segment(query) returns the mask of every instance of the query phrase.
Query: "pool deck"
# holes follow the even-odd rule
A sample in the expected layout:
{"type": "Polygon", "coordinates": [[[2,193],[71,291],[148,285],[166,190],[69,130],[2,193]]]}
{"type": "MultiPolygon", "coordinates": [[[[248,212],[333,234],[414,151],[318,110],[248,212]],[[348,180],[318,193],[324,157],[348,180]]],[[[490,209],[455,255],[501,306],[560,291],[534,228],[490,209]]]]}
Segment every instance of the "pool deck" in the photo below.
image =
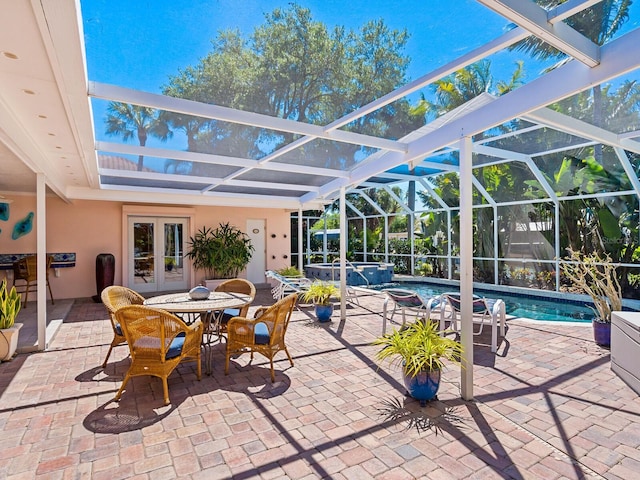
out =
{"type": "MultiPolygon", "coordinates": [[[[214,373],[197,381],[192,363],[179,366],[169,379],[170,406],[163,406],[161,381],[146,376],[132,379],[119,404],[112,401],[128,367],[127,346],[116,347],[105,370],[100,367],[112,336],[104,306],[80,299],[71,306],[47,352],[18,354],[12,361],[0,364],[0,479],[147,479],[180,478],[205,479],[408,479],[417,478],[440,479],[634,479],[640,471],[640,397],[610,370],[610,352],[593,344],[591,326],[534,322],[511,318],[496,355],[489,352],[488,334],[477,337],[474,352],[474,401],[462,401],[459,394],[460,370],[454,367],[445,372],[438,400],[423,407],[405,396],[399,371],[387,365],[378,366],[373,358],[377,349],[369,343],[380,334],[382,297],[370,296],[347,308],[347,320],[340,321],[337,311],[329,324],[317,324],[309,307],[296,310],[286,338],[295,366],[291,368],[283,353],[276,357],[276,383],[269,381],[268,362],[258,355],[250,366],[248,355],[233,360],[228,377],[223,374],[223,343],[214,349],[214,373]]],[[[272,303],[268,290],[259,290],[255,305],[272,303]]]]}

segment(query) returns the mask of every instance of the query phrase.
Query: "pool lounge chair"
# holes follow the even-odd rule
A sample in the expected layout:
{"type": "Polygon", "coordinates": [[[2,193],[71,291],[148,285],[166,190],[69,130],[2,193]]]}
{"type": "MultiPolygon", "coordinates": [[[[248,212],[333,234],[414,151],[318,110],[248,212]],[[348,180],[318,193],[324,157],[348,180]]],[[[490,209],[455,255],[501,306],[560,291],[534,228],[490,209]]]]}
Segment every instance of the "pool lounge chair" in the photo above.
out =
{"type": "Polygon", "coordinates": [[[286,277],[274,271],[266,271],[265,273],[266,277],[275,281],[271,291],[273,296],[274,300],[279,300],[284,298],[291,293],[301,293],[313,282],[309,279],[304,277],[286,277]]]}
{"type": "Polygon", "coordinates": [[[386,332],[386,326],[389,300],[393,301],[393,310],[389,318],[392,319],[399,307],[402,313],[402,327],[406,322],[406,313],[409,312],[427,320],[430,316],[432,309],[438,305],[439,301],[436,297],[426,300],[421,297],[417,292],[403,289],[385,289],[383,293],[387,294],[383,304],[383,325],[382,330],[383,336],[386,332]]]}
{"type": "MultiPolygon", "coordinates": [[[[497,337],[498,323],[500,323],[500,333],[504,338],[505,332],[506,310],[505,302],[501,299],[486,298],[473,295],[473,323],[479,325],[478,331],[473,330],[474,335],[480,335],[485,324],[491,323],[491,352],[497,352],[497,337]]],[[[448,292],[440,295],[440,327],[443,331],[447,320],[451,323],[450,328],[459,332],[458,323],[460,317],[461,301],[459,293],[448,292]]]]}

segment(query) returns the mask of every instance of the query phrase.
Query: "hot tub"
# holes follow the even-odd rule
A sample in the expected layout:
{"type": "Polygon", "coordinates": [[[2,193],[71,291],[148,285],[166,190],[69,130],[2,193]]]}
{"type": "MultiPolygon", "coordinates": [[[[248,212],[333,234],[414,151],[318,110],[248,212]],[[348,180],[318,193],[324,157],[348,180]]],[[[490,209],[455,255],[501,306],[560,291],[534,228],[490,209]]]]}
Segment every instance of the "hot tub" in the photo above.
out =
{"type": "MultiPolygon", "coordinates": [[[[351,262],[346,265],[347,277],[346,281],[347,285],[355,286],[378,285],[392,282],[394,264],[390,263],[374,262],[351,262]]],[[[311,264],[305,266],[304,271],[306,277],[312,279],[319,279],[325,281],[340,281],[340,266],[337,262],[333,264],[329,263],[311,264]]]]}

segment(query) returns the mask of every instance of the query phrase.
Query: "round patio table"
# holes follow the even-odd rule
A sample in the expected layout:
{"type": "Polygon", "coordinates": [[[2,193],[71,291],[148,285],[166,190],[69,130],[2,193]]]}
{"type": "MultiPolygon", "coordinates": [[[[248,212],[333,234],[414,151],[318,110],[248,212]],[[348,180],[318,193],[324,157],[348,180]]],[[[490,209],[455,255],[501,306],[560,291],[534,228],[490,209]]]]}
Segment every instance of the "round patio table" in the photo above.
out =
{"type": "Polygon", "coordinates": [[[211,375],[211,367],[212,345],[216,340],[220,341],[219,324],[225,309],[240,309],[251,302],[251,297],[245,294],[232,292],[211,292],[208,298],[203,300],[192,300],[187,292],[168,294],[149,298],[144,301],[144,305],[161,309],[180,316],[188,324],[200,318],[204,324],[202,344],[205,349],[205,371],[211,375]]]}

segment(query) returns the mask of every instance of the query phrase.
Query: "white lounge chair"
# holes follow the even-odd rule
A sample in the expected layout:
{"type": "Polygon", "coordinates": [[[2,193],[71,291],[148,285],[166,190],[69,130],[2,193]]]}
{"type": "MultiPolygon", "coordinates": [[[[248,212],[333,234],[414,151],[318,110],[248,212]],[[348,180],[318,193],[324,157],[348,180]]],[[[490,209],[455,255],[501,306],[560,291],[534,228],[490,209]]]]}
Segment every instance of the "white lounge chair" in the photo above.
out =
{"type": "Polygon", "coordinates": [[[274,280],[275,284],[274,283],[271,290],[274,300],[279,300],[292,293],[301,293],[313,282],[309,279],[304,277],[286,277],[274,271],[266,271],[265,274],[267,278],[274,280]]]}
{"type": "Polygon", "coordinates": [[[382,330],[383,336],[386,332],[388,305],[390,299],[393,303],[393,310],[389,318],[392,319],[395,314],[397,309],[400,308],[402,313],[402,327],[406,322],[406,312],[413,312],[417,317],[421,317],[425,319],[429,319],[432,309],[438,305],[439,301],[436,297],[430,298],[427,300],[423,299],[417,292],[403,289],[385,289],[384,292],[386,295],[383,306],[383,326],[382,330]]]}
{"type": "MultiPolygon", "coordinates": [[[[473,323],[480,326],[478,330],[473,332],[476,335],[480,335],[485,324],[490,323],[492,331],[491,338],[491,352],[497,352],[497,337],[498,323],[500,323],[500,334],[504,337],[505,333],[506,313],[506,307],[504,301],[501,299],[486,298],[473,295],[473,323]]],[[[450,328],[459,332],[458,322],[460,318],[461,301],[459,293],[453,293],[450,292],[440,295],[440,329],[444,330],[447,319],[451,322],[450,328]]]]}

